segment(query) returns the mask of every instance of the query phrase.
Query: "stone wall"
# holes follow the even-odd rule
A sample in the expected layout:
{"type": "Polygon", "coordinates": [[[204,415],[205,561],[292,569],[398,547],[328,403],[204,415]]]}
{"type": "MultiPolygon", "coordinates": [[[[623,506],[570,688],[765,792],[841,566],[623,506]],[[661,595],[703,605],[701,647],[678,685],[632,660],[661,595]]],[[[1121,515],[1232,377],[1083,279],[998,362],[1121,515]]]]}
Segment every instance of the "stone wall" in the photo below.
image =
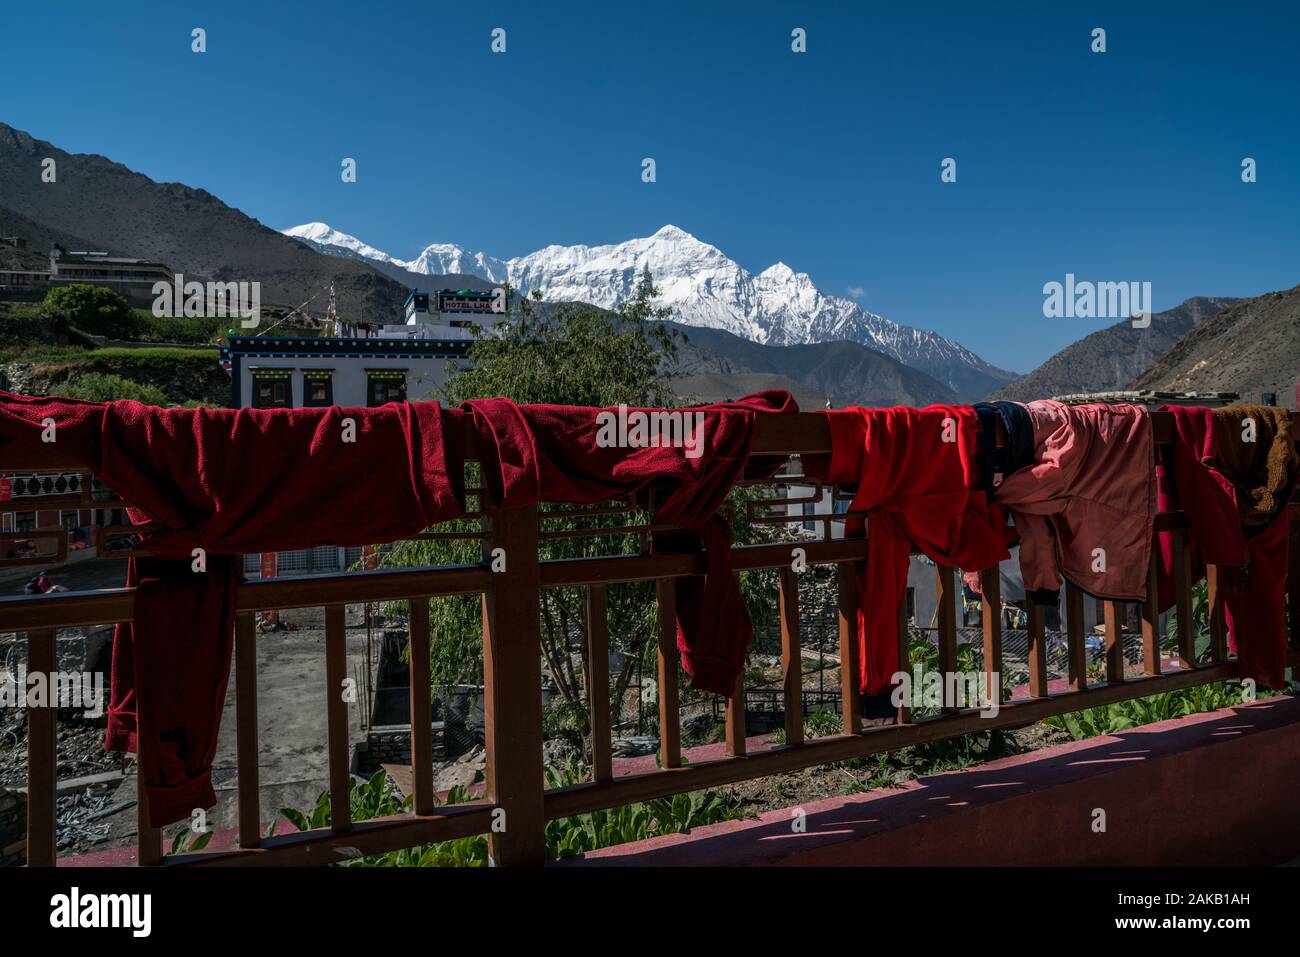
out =
{"type": "Polygon", "coordinates": [[[0,788],[0,867],[18,866],[26,862],[26,804],[24,795],[12,790],[0,788]]]}

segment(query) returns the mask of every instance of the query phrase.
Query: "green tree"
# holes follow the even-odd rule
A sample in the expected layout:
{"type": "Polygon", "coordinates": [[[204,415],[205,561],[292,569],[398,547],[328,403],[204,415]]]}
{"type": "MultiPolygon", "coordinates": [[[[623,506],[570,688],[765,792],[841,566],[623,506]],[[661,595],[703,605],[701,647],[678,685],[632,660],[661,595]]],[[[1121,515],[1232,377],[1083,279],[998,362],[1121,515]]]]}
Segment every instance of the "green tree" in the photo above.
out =
{"type": "MultiPolygon", "coordinates": [[[[452,404],[473,398],[507,397],[521,403],[548,403],[602,407],[618,405],[671,406],[677,403],[669,381],[680,335],[660,320],[671,317],[671,309],[653,305],[658,291],[644,271],[632,297],[612,313],[582,304],[542,305],[538,299],[521,301],[496,325],[478,336],[469,348],[466,368],[452,367],[438,397],[452,404]]],[[[563,702],[547,716],[551,732],[589,732],[582,676],[593,664],[586,659],[585,588],[545,588],[540,608],[542,653],[563,702]]],[[[541,530],[559,534],[541,539],[539,550],[542,560],[636,554],[649,546],[648,537],[637,528],[650,522],[648,513],[632,509],[620,516],[590,516],[571,506],[541,507],[541,530]],[[611,529],[590,537],[575,533],[611,529]]],[[[433,685],[481,679],[481,614],[476,597],[430,601],[433,685]]],[[[607,588],[610,646],[629,663],[611,684],[611,699],[616,722],[637,660],[648,666],[653,658],[656,612],[652,583],[627,583],[607,588]]],[[[386,565],[409,566],[479,563],[482,559],[480,541],[469,537],[459,540],[421,540],[398,543],[384,559],[386,565]]],[[[751,609],[762,612],[771,608],[772,583],[764,576],[741,576],[751,609]]],[[[760,534],[761,525],[751,527],[743,502],[732,509],[737,541],[760,534]]],[[[479,521],[466,519],[438,527],[438,532],[479,533],[479,521]]],[[[745,500],[755,493],[742,487],[732,497],[745,500]]],[[[477,475],[470,473],[467,485],[476,487],[477,475]]]]}
{"type": "Polygon", "coordinates": [[[130,338],[135,334],[138,322],[126,300],[118,294],[106,288],[81,284],[71,284],[50,289],[40,310],[45,317],[61,319],[84,332],[105,337],[130,338]]]}

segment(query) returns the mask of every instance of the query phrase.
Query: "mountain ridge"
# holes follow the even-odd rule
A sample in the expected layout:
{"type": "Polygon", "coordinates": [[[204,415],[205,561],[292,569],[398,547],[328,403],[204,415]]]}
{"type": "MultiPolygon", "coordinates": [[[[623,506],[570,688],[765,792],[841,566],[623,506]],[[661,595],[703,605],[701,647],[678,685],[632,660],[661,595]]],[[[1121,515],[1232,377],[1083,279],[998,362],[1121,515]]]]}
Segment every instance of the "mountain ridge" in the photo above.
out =
{"type": "Polygon", "coordinates": [[[1172,309],[1152,315],[1147,328],[1135,328],[1128,319],[1089,334],[1059,351],[1026,375],[990,393],[988,398],[1027,401],[1061,395],[1119,390],[1167,352],[1197,325],[1238,300],[1228,297],[1190,297],[1172,309]]]}
{"type": "Polygon", "coordinates": [[[613,309],[632,294],[642,270],[648,268],[661,292],[659,302],[674,308],[676,320],[693,327],[718,329],[766,345],[795,345],[842,340],[859,343],[927,374],[960,395],[976,397],[1015,378],[1014,374],[996,367],[947,337],[899,324],[864,310],[852,301],[821,292],[808,276],[779,261],[757,273],[749,272],[717,248],[670,224],[647,236],[599,246],[553,244],[520,257],[504,260],[444,242],[427,246],[414,261],[401,260],[318,221],[284,230],[285,234],[318,243],[323,252],[334,246],[343,255],[365,250],[376,259],[417,274],[423,269],[463,270],[486,281],[511,283],[522,295],[538,289],[551,301],[576,301],[613,309]]]}
{"type": "Polygon", "coordinates": [[[79,236],[89,247],[114,254],[160,261],[191,278],[224,281],[260,281],[263,304],[298,305],[310,299],[323,311],[327,288],[334,283],[340,311],[368,321],[392,321],[399,313],[408,288],[368,263],[323,254],[266,226],[204,190],[177,183],[160,183],[102,155],[69,152],[0,122],[0,206],[49,232],[79,236]],[[41,180],[45,159],[55,160],[55,182],[41,180]]]}
{"type": "Polygon", "coordinates": [[[1260,401],[1263,393],[1273,392],[1279,404],[1293,408],[1300,394],[1300,286],[1235,301],[1200,323],[1126,385],[1130,388],[1187,391],[1234,391],[1249,401],[1260,401]]]}

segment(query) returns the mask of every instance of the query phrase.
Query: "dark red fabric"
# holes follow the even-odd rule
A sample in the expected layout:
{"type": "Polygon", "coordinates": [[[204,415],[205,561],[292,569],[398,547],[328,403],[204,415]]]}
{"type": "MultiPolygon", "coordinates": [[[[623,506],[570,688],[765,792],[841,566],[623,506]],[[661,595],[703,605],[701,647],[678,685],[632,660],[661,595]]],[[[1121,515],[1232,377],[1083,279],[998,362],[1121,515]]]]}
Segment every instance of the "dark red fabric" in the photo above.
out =
{"type": "Polygon", "coordinates": [[[684,530],[656,535],[655,551],[705,551],[707,570],[705,576],[676,578],[678,641],[683,666],[695,687],[729,696],[733,693],[753,631],[730,561],[731,530],[716,512],[737,478],[773,474],[784,458],[747,468],[757,414],[795,412],[798,408],[787,391],[767,391],[732,402],[677,410],[627,409],[625,414],[675,412],[703,414],[698,456],[692,457],[678,444],[636,447],[600,445],[597,415],[619,414],[619,410],[547,405],[518,405],[507,399],[473,400],[462,406],[473,415],[486,485],[497,505],[507,508],[546,503],[590,504],[647,491],[653,492],[655,523],[684,526],[684,530]],[[491,464],[482,450],[495,446],[496,462],[491,464]]]}
{"type": "MultiPolygon", "coordinates": [[[[1176,427],[1170,462],[1158,464],[1159,512],[1183,510],[1189,529],[1188,547],[1192,582],[1203,578],[1207,563],[1221,567],[1226,621],[1230,652],[1237,655],[1240,676],[1277,690],[1284,687],[1287,638],[1283,607],[1288,563],[1287,515],[1284,507],[1268,524],[1248,529],[1243,527],[1234,477],[1225,473],[1216,445],[1215,410],[1198,407],[1162,406],[1159,411],[1171,413],[1176,427]]],[[[1175,605],[1174,531],[1159,532],[1158,600],[1162,612],[1175,605]]]]}
{"type": "Polygon", "coordinates": [[[1275,690],[1284,690],[1287,649],[1287,628],[1284,608],[1289,549],[1288,516],[1284,507],[1267,526],[1252,530],[1248,537],[1249,561],[1247,566],[1230,575],[1224,604],[1230,651],[1238,656],[1239,675],[1243,678],[1252,678],[1259,684],[1275,690]]]}
{"type": "Polygon", "coordinates": [[[826,482],[857,486],[850,512],[846,520],[846,538],[868,538],[868,556],[858,573],[858,631],[862,691],[872,695],[888,689],[899,666],[898,619],[905,599],[911,545],[941,565],[979,570],[1008,558],[1004,516],[980,488],[978,416],[972,407],[939,405],[918,410],[904,407],[877,409],[856,408],[826,412],[831,431],[831,456],[804,456],[805,473],[826,482]]]}
{"type": "Polygon", "coordinates": [[[160,409],[129,401],[106,403],[31,398],[0,392],[0,442],[39,443],[52,436],[51,448],[83,465],[134,507],[128,511],[133,523],[145,526],[141,544],[159,557],[133,561],[128,582],[137,586],[134,624],[119,625],[115,635],[107,744],[114,748],[136,748],[142,769],[151,825],[166,825],[214,803],[210,772],[229,667],[238,553],[330,546],[359,546],[401,539],[462,513],[459,467],[463,457],[456,428],[444,430],[444,411],[435,403],[391,404],[372,409],[214,410],[160,409]],[[206,572],[191,570],[196,547],[206,550],[206,572]]]}
{"type": "MultiPolygon", "coordinates": [[[[1157,463],[1158,491],[1158,511],[1163,512],[1178,510],[1180,500],[1185,503],[1194,560],[1199,557],[1199,564],[1194,564],[1194,580],[1204,574],[1204,562],[1222,566],[1241,566],[1247,563],[1249,555],[1237,508],[1235,491],[1231,480],[1215,467],[1213,409],[1199,407],[1162,406],[1159,411],[1170,413],[1176,426],[1170,460],[1157,463]]],[[[1160,532],[1159,600],[1162,609],[1170,607],[1175,601],[1173,573],[1174,532],[1160,532]]]]}

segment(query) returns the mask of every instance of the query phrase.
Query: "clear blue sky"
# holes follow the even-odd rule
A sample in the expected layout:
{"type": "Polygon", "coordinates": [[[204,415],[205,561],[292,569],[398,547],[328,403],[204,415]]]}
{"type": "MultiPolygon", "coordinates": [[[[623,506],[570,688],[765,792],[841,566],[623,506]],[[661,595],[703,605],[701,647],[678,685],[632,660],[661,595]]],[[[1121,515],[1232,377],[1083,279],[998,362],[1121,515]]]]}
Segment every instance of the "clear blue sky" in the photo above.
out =
{"type": "Polygon", "coordinates": [[[0,40],[1,119],[70,151],[102,153],[156,179],[202,187],[274,228],[322,220],[397,256],[412,257],[428,242],[455,242],[505,258],[553,243],[612,243],[675,223],[756,271],[781,259],[832,293],[862,287],[861,305],[887,317],[955,337],[997,364],[1024,371],[1101,321],[1042,318],[1042,285],[1071,271],[1083,280],[1151,280],[1157,311],[1197,294],[1245,296],[1300,284],[1300,17],[1294,4],[1005,4],[916,4],[712,2],[479,4],[314,1],[11,5],[0,40]],[[338,164],[347,155],[359,161],[357,184],[342,184],[338,164]],[[1242,184],[1240,163],[1248,155],[1258,161],[1258,183],[1242,184]],[[190,29],[207,28],[208,53],[190,53],[190,29]],[[943,157],[958,160],[956,184],[939,182],[943,157]],[[807,29],[808,53],[790,52],[792,28],[807,29]],[[491,54],[489,32],[507,29],[507,53],[491,54]],[[1091,29],[1107,29],[1107,53],[1091,53],[1091,29]],[[657,160],[658,182],[641,183],[641,159],[657,160]]]}

